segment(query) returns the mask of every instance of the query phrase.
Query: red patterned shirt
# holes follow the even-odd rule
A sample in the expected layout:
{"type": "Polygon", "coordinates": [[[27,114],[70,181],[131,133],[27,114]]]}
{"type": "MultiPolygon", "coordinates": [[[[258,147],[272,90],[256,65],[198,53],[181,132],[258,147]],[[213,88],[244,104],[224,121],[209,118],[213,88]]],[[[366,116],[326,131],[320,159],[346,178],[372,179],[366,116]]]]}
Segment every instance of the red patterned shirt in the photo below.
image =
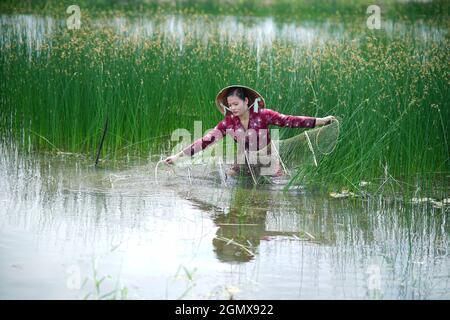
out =
{"type": "Polygon", "coordinates": [[[255,151],[263,148],[270,143],[269,125],[274,125],[282,127],[299,128],[307,127],[314,128],[316,123],[316,118],[312,117],[300,116],[284,115],[270,109],[261,109],[256,112],[250,107],[248,127],[247,131],[243,126],[239,117],[232,115],[227,115],[224,120],[218,123],[215,128],[203,137],[197,140],[182,151],[187,155],[192,155],[204,149],[209,145],[221,139],[227,134],[231,135],[236,142],[245,138],[245,149],[255,151]]]}

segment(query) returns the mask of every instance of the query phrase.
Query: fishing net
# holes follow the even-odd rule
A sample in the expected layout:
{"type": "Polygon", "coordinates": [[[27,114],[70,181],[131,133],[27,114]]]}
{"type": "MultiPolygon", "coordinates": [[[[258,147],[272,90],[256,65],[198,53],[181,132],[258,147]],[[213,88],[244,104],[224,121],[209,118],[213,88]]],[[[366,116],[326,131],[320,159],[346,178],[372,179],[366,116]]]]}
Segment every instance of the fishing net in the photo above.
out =
{"type": "MultiPolygon", "coordinates": [[[[334,150],[338,142],[340,125],[338,120],[334,120],[331,124],[308,130],[291,138],[274,140],[266,147],[258,151],[241,154],[237,150],[236,145],[232,139],[227,137],[191,157],[182,157],[172,165],[167,165],[162,160],[155,166],[155,178],[157,183],[173,183],[180,180],[193,184],[209,181],[226,185],[230,182],[230,178],[245,176],[252,179],[254,183],[260,183],[270,177],[283,175],[289,178],[296,169],[305,166],[319,166],[324,157],[331,154],[334,150]],[[237,171],[237,175],[231,174],[237,171]],[[241,164],[236,166],[236,162],[241,164]]],[[[174,150],[174,153],[182,149],[186,146],[179,146],[178,150],[174,150]]]]}
{"type": "Polygon", "coordinates": [[[292,170],[297,168],[300,166],[311,165],[318,166],[323,158],[333,152],[337,144],[339,136],[339,121],[335,120],[330,124],[322,127],[318,127],[304,132],[291,138],[272,141],[272,144],[265,149],[258,151],[260,155],[270,154],[269,148],[270,149],[274,150],[277,154],[280,163],[284,170],[292,170]]]}

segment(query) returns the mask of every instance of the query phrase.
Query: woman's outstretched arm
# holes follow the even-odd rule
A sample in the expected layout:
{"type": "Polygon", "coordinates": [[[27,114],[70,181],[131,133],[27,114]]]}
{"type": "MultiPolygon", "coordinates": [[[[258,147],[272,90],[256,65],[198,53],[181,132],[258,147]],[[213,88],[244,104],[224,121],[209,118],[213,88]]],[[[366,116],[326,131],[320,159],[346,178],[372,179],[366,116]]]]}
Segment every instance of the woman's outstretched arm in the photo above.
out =
{"type": "Polygon", "coordinates": [[[217,142],[225,136],[226,132],[226,127],[225,120],[223,120],[213,129],[209,132],[203,137],[197,140],[193,143],[178,153],[169,157],[164,160],[167,164],[173,164],[177,160],[182,157],[187,156],[192,156],[197,153],[203,150],[210,145],[217,142]]]}
{"type": "Polygon", "coordinates": [[[316,126],[325,125],[331,123],[332,120],[335,119],[334,116],[329,116],[322,118],[318,118],[305,116],[301,116],[285,115],[270,109],[263,109],[262,111],[267,120],[268,124],[276,125],[281,127],[302,128],[313,128],[316,126]]]}

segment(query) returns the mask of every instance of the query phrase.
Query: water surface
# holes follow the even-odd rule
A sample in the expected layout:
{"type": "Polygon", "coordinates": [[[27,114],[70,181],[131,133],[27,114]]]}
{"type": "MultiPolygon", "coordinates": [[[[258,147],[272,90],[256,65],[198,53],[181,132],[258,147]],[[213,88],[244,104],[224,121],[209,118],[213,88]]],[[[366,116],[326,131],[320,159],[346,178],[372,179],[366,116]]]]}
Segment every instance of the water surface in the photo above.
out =
{"type": "MultiPolygon", "coordinates": [[[[415,206],[399,202],[376,199],[336,200],[322,194],[299,188],[284,192],[275,186],[222,185],[213,180],[186,180],[175,175],[155,183],[153,163],[137,163],[99,168],[92,167],[92,161],[72,155],[38,155],[26,156],[2,149],[0,162],[0,298],[50,299],[97,298],[112,291],[120,298],[120,289],[127,288],[127,298],[164,299],[192,298],[198,299],[298,299],[450,299],[450,275],[448,211],[427,205],[415,206]],[[103,276],[107,276],[96,290],[94,279],[100,280],[103,276]]],[[[161,170],[160,177],[169,173],[161,170]]]]}

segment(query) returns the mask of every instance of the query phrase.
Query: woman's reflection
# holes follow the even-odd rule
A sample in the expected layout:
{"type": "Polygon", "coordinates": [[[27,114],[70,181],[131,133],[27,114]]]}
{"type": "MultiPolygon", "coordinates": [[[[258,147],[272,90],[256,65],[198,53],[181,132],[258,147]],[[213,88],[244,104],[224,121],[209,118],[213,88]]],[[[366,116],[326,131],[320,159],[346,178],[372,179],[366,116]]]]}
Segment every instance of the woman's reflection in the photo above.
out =
{"type": "Polygon", "coordinates": [[[219,260],[223,262],[237,262],[237,263],[250,261],[254,256],[266,229],[266,217],[269,201],[268,194],[256,189],[244,189],[238,188],[232,196],[228,212],[215,213],[213,217],[214,223],[219,227],[213,240],[214,250],[219,260]]]}

